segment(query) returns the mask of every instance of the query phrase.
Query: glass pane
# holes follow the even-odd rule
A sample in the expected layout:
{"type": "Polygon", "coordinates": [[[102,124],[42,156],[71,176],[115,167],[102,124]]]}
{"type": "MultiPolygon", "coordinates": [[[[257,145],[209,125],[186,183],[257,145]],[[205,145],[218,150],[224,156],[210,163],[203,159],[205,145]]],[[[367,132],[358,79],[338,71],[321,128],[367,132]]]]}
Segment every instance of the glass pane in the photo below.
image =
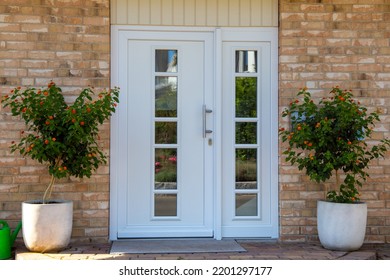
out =
{"type": "Polygon", "coordinates": [[[155,189],[177,189],[177,149],[173,148],[171,149],[155,149],[155,189]]]}
{"type": "Polygon", "coordinates": [[[257,142],[257,123],[253,122],[236,122],[236,144],[256,144],[257,142]]]}
{"type": "Polygon", "coordinates": [[[235,172],[236,178],[236,189],[257,189],[257,149],[236,149],[236,168],[235,172]]]}
{"type": "Polygon", "coordinates": [[[155,71],[158,72],[177,72],[177,50],[156,50],[155,53],[155,71]]]}
{"type": "Polygon", "coordinates": [[[256,216],[258,215],[258,211],[257,202],[258,201],[257,194],[236,194],[236,200],[235,198],[236,206],[236,216],[256,216]]]}
{"type": "Polygon", "coordinates": [[[176,144],[177,142],[177,123],[175,122],[155,122],[155,143],[158,144],[176,144]]]}
{"type": "Polygon", "coordinates": [[[177,195],[175,194],[155,194],[154,208],[154,216],[168,216],[172,217],[173,216],[177,216],[177,195]]]}
{"type": "Polygon", "coordinates": [[[177,117],[177,77],[155,77],[155,117],[177,117]]]}
{"type": "Polygon", "coordinates": [[[256,73],[257,71],[257,51],[252,51],[238,50],[240,51],[236,51],[236,73],[256,73]]]}
{"type": "Polygon", "coordinates": [[[245,117],[254,118],[257,116],[257,77],[236,77],[236,117],[240,117],[245,118],[245,117]]]}

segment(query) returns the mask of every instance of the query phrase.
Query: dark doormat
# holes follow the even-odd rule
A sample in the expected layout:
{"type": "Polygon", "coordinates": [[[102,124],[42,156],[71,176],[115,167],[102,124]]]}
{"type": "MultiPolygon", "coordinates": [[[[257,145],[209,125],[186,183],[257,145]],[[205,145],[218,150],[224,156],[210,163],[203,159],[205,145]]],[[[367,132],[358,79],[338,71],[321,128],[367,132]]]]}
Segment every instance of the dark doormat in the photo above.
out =
{"type": "Polygon", "coordinates": [[[233,252],[243,252],[247,251],[234,240],[225,240],[203,239],[153,239],[149,240],[143,239],[134,239],[132,240],[126,240],[114,241],[111,248],[110,254],[123,254],[127,253],[131,254],[160,253],[210,253],[233,252]]]}

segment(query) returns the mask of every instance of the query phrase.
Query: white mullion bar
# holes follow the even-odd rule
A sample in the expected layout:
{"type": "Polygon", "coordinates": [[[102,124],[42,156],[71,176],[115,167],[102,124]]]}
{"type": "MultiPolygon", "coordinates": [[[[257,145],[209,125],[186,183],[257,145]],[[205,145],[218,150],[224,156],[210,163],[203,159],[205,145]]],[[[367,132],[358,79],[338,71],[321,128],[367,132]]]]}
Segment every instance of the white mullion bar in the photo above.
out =
{"type": "Polygon", "coordinates": [[[235,118],[235,122],[258,122],[259,120],[259,118],[243,118],[239,117],[241,118],[235,118]]]}
{"type": "Polygon", "coordinates": [[[178,122],[178,118],[176,117],[155,117],[154,120],[156,122],[178,122]]]}
{"type": "Polygon", "coordinates": [[[154,189],[154,194],[177,194],[179,193],[177,189],[154,189]]]}
{"type": "Polygon", "coordinates": [[[235,144],[235,148],[238,149],[252,149],[259,148],[260,145],[258,144],[235,144]]]}

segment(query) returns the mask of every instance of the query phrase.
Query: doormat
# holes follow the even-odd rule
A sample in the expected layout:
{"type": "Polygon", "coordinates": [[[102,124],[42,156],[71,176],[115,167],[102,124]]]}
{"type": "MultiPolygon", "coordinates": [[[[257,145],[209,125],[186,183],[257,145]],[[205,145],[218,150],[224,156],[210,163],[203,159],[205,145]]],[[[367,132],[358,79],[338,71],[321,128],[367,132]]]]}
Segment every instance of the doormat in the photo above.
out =
{"type": "Polygon", "coordinates": [[[211,253],[234,252],[245,252],[247,251],[234,240],[191,239],[171,239],[167,240],[163,239],[141,240],[134,239],[132,240],[114,241],[111,248],[110,254],[134,254],[163,253],[211,253]]]}

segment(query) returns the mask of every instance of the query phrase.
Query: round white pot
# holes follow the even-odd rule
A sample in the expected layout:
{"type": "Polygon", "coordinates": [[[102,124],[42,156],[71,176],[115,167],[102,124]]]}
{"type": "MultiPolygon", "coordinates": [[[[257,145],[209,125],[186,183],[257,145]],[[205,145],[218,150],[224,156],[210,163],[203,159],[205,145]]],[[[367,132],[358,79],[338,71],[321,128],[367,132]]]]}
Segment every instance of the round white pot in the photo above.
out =
{"type": "Polygon", "coordinates": [[[332,250],[351,251],[358,250],[363,244],[365,236],[367,220],[367,204],[363,203],[338,203],[323,201],[318,201],[317,206],[317,225],[319,238],[322,245],[326,248],[332,250]]]}
{"type": "Polygon", "coordinates": [[[31,201],[22,202],[22,230],[24,243],[28,250],[35,252],[47,252],[58,251],[68,246],[71,237],[73,216],[73,202],[64,200],[53,200],[46,204],[42,204],[42,200],[35,200],[31,201]]]}

